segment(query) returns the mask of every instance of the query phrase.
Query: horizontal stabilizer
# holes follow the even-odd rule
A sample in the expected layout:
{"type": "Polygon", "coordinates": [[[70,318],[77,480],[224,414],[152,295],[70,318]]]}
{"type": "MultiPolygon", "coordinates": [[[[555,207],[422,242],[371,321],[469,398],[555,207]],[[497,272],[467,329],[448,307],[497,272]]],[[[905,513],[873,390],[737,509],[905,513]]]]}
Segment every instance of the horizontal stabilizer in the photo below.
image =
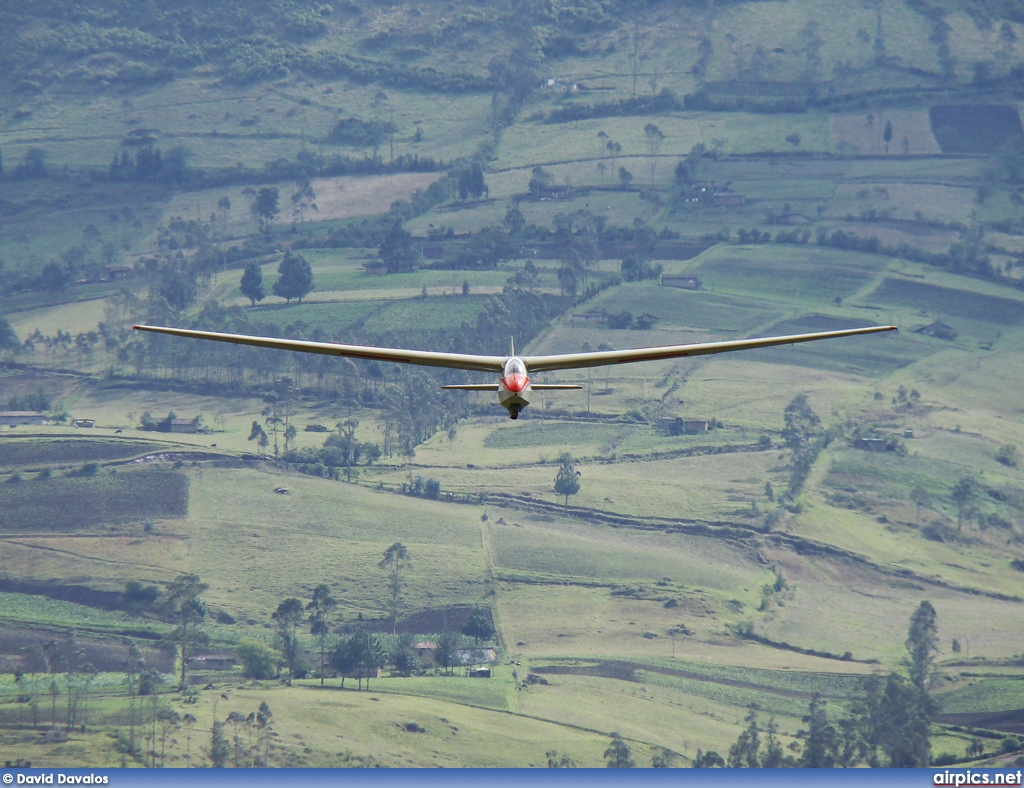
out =
{"type": "Polygon", "coordinates": [[[578,390],[583,388],[583,385],[569,384],[541,384],[531,383],[531,390],[536,391],[571,390],[578,390]]]}
{"type": "Polygon", "coordinates": [[[448,389],[474,391],[499,391],[499,383],[485,383],[483,384],[461,384],[445,385],[441,387],[444,389],[448,389]]]}

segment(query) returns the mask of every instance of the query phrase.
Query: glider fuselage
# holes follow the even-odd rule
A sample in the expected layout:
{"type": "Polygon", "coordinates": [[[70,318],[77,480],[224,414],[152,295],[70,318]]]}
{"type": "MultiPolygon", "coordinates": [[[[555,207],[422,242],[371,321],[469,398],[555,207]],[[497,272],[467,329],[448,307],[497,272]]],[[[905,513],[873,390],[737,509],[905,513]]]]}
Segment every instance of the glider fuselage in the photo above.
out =
{"type": "Polygon", "coordinates": [[[498,394],[499,404],[508,410],[511,419],[517,419],[520,411],[529,404],[528,396],[531,391],[531,386],[525,363],[519,357],[511,357],[506,363],[498,385],[498,394]]]}

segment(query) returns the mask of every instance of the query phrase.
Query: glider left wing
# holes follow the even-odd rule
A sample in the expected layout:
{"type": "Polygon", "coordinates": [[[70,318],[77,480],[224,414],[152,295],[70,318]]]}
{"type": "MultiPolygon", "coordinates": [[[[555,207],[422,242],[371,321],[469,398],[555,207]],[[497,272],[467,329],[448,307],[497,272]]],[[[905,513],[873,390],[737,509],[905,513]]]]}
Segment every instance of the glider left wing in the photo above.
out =
{"type": "Polygon", "coordinates": [[[142,325],[135,325],[135,330],[185,337],[276,349],[428,366],[497,373],[501,374],[506,358],[499,356],[489,356],[351,345],[232,334],[142,325]]]}

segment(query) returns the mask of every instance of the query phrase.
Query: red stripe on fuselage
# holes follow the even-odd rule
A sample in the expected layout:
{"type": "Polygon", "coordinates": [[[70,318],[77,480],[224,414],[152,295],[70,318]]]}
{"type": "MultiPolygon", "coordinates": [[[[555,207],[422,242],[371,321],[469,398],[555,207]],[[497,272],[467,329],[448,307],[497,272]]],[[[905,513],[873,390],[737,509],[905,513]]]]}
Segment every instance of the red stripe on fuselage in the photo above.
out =
{"type": "Polygon", "coordinates": [[[502,383],[507,390],[514,393],[520,393],[528,386],[529,382],[527,375],[513,373],[502,378],[502,383]]]}

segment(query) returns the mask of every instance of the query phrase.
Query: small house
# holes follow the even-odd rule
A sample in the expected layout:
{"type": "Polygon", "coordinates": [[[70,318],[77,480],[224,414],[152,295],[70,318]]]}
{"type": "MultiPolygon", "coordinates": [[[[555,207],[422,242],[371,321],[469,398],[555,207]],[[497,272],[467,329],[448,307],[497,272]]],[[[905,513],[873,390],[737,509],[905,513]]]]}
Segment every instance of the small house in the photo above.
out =
{"type": "Polygon", "coordinates": [[[573,194],[573,186],[567,185],[554,185],[540,188],[537,193],[538,200],[562,200],[571,198],[573,194]]]}
{"type": "Polygon", "coordinates": [[[126,266],[113,266],[107,268],[107,277],[109,281],[130,277],[133,272],[133,268],[126,266]]]}
{"type": "Polygon", "coordinates": [[[201,417],[198,416],[192,419],[176,418],[167,418],[158,423],[158,430],[162,432],[166,432],[182,434],[199,434],[201,427],[201,417]]]}
{"type": "Polygon", "coordinates": [[[635,318],[634,327],[638,330],[649,330],[657,323],[659,318],[655,315],[649,313],[645,313],[635,318]]]}
{"type": "Polygon", "coordinates": [[[433,665],[435,661],[436,644],[428,641],[414,643],[414,647],[417,657],[422,665],[427,666],[433,665]]]}
{"type": "Polygon", "coordinates": [[[211,670],[218,671],[231,670],[236,665],[236,660],[234,656],[222,654],[205,654],[203,655],[196,655],[189,657],[186,661],[187,666],[193,670],[211,670]]]}
{"type": "Polygon", "coordinates": [[[35,411],[4,411],[0,413],[0,424],[5,424],[12,428],[24,425],[33,425],[42,426],[48,424],[42,413],[35,411]]]}
{"type": "Polygon", "coordinates": [[[669,274],[663,274],[661,278],[661,286],[692,290],[700,290],[702,287],[702,282],[699,277],[689,275],[669,274]]]}
{"type": "Polygon", "coordinates": [[[896,450],[896,444],[892,440],[884,438],[857,438],[853,443],[853,447],[862,450],[876,452],[890,452],[896,450]]]}
{"type": "Polygon", "coordinates": [[[66,730],[55,728],[50,728],[45,733],[45,741],[48,743],[63,743],[68,741],[68,734],[66,730]]]}
{"type": "Polygon", "coordinates": [[[689,419],[678,417],[675,418],[659,420],[658,424],[667,423],[665,428],[670,435],[698,434],[709,430],[709,419],[689,419]]]}
{"type": "Polygon", "coordinates": [[[713,207],[738,207],[745,205],[745,196],[739,193],[733,192],[718,192],[711,195],[711,203],[713,207]]]}

